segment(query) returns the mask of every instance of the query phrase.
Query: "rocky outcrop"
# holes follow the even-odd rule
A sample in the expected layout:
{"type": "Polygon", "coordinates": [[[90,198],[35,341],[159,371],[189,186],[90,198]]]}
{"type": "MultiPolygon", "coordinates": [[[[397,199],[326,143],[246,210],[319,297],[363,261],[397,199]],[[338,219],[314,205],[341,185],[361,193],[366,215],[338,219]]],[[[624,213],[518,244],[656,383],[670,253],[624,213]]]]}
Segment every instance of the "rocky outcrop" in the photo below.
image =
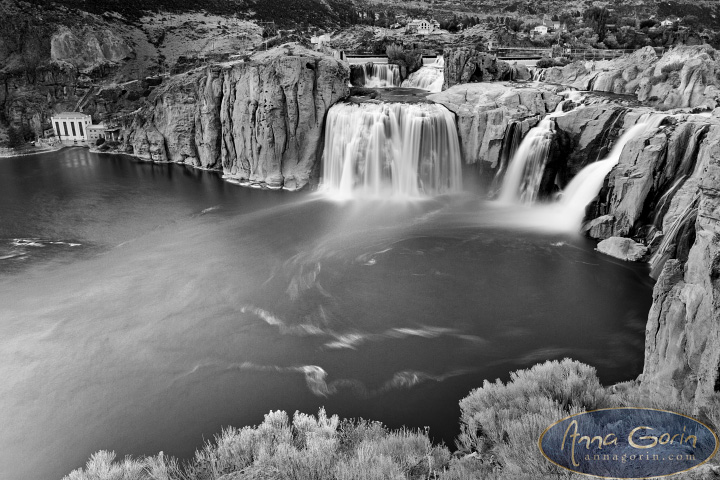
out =
{"type": "Polygon", "coordinates": [[[75,31],[61,25],[58,32],[51,39],[51,61],[69,63],[79,70],[92,70],[102,65],[118,63],[129,58],[134,52],[131,46],[121,37],[108,28],[85,28],[75,31]]]}
{"type": "Polygon", "coordinates": [[[183,163],[205,168],[221,168],[226,177],[242,182],[249,182],[276,188],[298,189],[309,183],[322,153],[324,119],[328,109],[348,93],[349,68],[333,58],[290,44],[257,55],[248,62],[239,62],[210,67],[173,79],[151,96],[149,105],[138,112],[126,135],[129,149],[134,155],[154,161],[183,163]]]}
{"type": "Polygon", "coordinates": [[[666,262],[654,289],[653,300],[646,331],[646,348],[643,384],[685,401],[694,401],[695,411],[699,411],[711,398],[717,389],[720,360],[720,255],[720,126],[713,125],[709,130],[698,158],[699,168],[695,177],[699,203],[695,226],[696,236],[686,261],[672,258],[666,262]]]}
{"type": "Polygon", "coordinates": [[[666,109],[691,107],[716,108],[720,103],[720,70],[718,54],[713,48],[706,46],[679,46],[659,57],[651,47],[646,47],[630,54],[611,61],[578,61],[562,67],[554,67],[546,70],[543,77],[546,82],[562,84],[581,89],[632,95],[641,102],[666,109]]]}
{"type": "Polygon", "coordinates": [[[508,62],[500,60],[494,55],[479,51],[470,47],[449,47],[444,49],[443,55],[444,61],[444,80],[443,91],[455,85],[476,82],[488,82],[502,80],[528,80],[530,75],[526,67],[511,66],[508,62]]]}
{"type": "Polygon", "coordinates": [[[628,238],[620,237],[610,237],[598,243],[597,248],[598,251],[607,255],[626,261],[638,261],[644,257],[647,253],[647,247],[628,238]]]}
{"type": "Polygon", "coordinates": [[[430,95],[426,98],[443,105],[455,113],[458,131],[464,162],[468,164],[484,163],[491,168],[496,168],[501,156],[502,148],[508,127],[512,123],[518,123],[518,134],[522,136],[541,118],[554,110],[562,99],[552,87],[548,89],[525,87],[516,87],[499,83],[469,83],[455,86],[440,93],[430,95]]]}

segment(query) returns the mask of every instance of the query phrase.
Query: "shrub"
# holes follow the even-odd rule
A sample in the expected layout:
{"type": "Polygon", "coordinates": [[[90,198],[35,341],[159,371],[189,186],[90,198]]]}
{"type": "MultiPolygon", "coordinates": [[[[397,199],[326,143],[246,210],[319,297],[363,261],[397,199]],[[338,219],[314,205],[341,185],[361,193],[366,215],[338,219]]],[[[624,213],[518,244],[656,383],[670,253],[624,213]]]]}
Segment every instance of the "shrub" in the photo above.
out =
{"type": "Polygon", "coordinates": [[[558,468],[545,460],[540,453],[535,442],[549,425],[571,414],[601,407],[608,403],[604,389],[600,384],[593,367],[568,359],[552,361],[536,365],[529,369],[511,373],[511,378],[507,385],[498,380],[494,383],[487,382],[461,401],[461,434],[458,440],[458,447],[467,452],[476,452],[482,454],[494,454],[504,470],[511,474],[558,474],[558,468]]]}
{"type": "Polygon", "coordinates": [[[115,452],[99,451],[92,455],[86,465],[85,469],[78,469],[65,476],[63,480],[169,480],[182,478],[181,470],[176,460],[167,458],[161,453],[154,457],[135,459],[128,457],[119,462],[115,462],[115,452]]]}
{"type": "Polygon", "coordinates": [[[388,59],[388,63],[396,64],[402,67],[405,66],[408,75],[420,69],[423,64],[422,55],[422,51],[415,49],[407,51],[400,45],[395,44],[391,44],[386,47],[386,52],[388,59]]]}

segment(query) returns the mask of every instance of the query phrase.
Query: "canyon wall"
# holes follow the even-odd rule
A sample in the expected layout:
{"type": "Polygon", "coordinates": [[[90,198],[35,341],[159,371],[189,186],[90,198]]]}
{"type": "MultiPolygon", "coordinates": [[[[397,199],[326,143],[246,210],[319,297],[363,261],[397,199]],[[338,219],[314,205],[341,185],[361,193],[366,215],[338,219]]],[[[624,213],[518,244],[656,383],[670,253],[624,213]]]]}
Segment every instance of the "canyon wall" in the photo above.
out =
{"type": "Polygon", "coordinates": [[[720,71],[717,64],[718,54],[713,48],[706,46],[678,46],[659,57],[653,48],[646,47],[626,56],[610,61],[577,61],[563,67],[553,67],[545,70],[542,76],[543,81],[571,86],[581,90],[589,90],[634,96],[642,103],[664,109],[691,107],[704,107],[712,109],[720,105],[720,71]]]}
{"type": "MultiPolygon", "coordinates": [[[[465,163],[486,164],[496,172],[513,123],[522,136],[561,101],[558,92],[567,87],[626,95],[610,99],[597,96],[585,99],[582,109],[567,105],[566,114],[553,119],[553,142],[541,185],[546,198],[563,187],[588,164],[606,158],[623,133],[653,114],[661,126],[639,133],[625,144],[617,164],[608,175],[598,197],[588,207],[584,233],[599,240],[628,237],[650,263],[653,277],[657,278],[647,324],[644,372],[641,377],[641,388],[651,391],[651,398],[664,397],[693,404],[697,414],[717,399],[720,359],[720,108],[718,54],[710,47],[677,47],[659,58],[650,47],[610,62],[579,62],[545,71],[545,84],[522,86],[500,83],[471,83],[482,77],[475,73],[489,59],[465,61],[477,54],[459,49],[446,53],[446,90],[428,97],[455,112],[465,163]]],[[[481,75],[496,80],[495,71],[481,75]]]]}
{"type": "MultiPolygon", "coordinates": [[[[654,112],[663,117],[660,127],[639,134],[625,145],[617,165],[609,174],[597,200],[588,209],[587,234],[598,239],[629,237],[647,247],[652,256],[646,256],[657,279],[646,329],[645,360],[641,386],[657,395],[693,404],[698,413],[716,398],[720,357],[720,117],[680,113],[670,115],[654,112]]],[[[640,121],[645,109],[628,109],[605,105],[580,109],[557,119],[558,130],[577,148],[583,145],[581,129],[587,132],[594,130],[586,119],[616,116],[615,121],[605,120],[606,144],[616,142],[619,135],[640,121]]],[[[576,151],[569,155],[569,161],[578,156],[576,151]]]]}
{"type": "Polygon", "coordinates": [[[151,96],[147,105],[138,112],[126,131],[126,152],[154,161],[183,163],[205,168],[221,168],[225,175],[240,182],[249,182],[275,188],[299,189],[308,184],[318,168],[322,149],[324,120],[329,107],[348,95],[349,70],[346,65],[332,58],[293,44],[289,44],[254,56],[248,61],[231,62],[191,72],[168,81],[151,96]]]}
{"type": "Polygon", "coordinates": [[[483,52],[471,47],[448,47],[443,50],[444,66],[444,80],[443,91],[455,85],[476,82],[489,82],[501,80],[530,80],[530,75],[528,69],[521,65],[512,65],[506,61],[500,60],[494,55],[483,52]]]}
{"type": "Polygon", "coordinates": [[[456,85],[440,93],[429,95],[427,99],[443,105],[455,114],[463,158],[465,164],[479,164],[482,169],[496,169],[499,163],[508,128],[512,123],[518,124],[519,134],[523,135],[543,117],[554,110],[562,99],[553,87],[546,88],[518,88],[500,82],[492,83],[481,82],[456,85]]]}

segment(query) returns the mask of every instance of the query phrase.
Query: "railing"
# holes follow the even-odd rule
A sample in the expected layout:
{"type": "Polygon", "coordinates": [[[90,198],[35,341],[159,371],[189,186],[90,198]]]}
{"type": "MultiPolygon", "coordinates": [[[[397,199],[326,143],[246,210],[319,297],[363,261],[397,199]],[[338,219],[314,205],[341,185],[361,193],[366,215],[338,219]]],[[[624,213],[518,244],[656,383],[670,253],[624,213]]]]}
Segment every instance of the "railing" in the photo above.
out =
{"type": "MultiPolygon", "coordinates": [[[[611,59],[635,52],[638,49],[599,49],[587,48],[583,49],[577,48],[563,48],[563,55],[576,59],[593,60],[598,60],[611,59]]],[[[488,51],[498,56],[498,58],[516,58],[524,56],[547,57],[552,56],[552,48],[538,48],[510,47],[498,46],[488,51]]],[[[665,47],[653,47],[657,55],[662,56],[665,51],[665,47]]]]}

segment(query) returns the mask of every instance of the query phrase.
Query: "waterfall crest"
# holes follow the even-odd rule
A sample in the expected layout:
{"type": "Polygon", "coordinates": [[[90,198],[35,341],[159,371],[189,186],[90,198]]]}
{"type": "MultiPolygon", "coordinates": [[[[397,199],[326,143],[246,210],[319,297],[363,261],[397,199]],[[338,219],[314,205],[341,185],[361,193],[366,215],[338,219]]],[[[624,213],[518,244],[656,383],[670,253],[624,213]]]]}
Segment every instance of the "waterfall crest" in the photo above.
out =
{"type": "Polygon", "coordinates": [[[407,79],[402,82],[402,87],[423,89],[434,93],[438,93],[442,91],[444,76],[443,67],[444,69],[444,60],[442,56],[439,56],[434,63],[422,67],[417,71],[411,74],[407,79]]]}
{"type": "Polygon", "coordinates": [[[364,75],[364,86],[370,88],[377,88],[396,87],[400,86],[401,79],[399,66],[394,64],[387,64],[367,63],[363,69],[364,75]]]}
{"type": "Polygon", "coordinates": [[[458,191],[461,186],[461,156],[454,117],[445,107],[436,104],[374,103],[352,104],[335,104],[328,113],[323,158],[323,171],[322,190],[331,195],[346,199],[356,195],[385,196],[389,195],[415,197],[424,194],[438,194],[458,191]]]}

